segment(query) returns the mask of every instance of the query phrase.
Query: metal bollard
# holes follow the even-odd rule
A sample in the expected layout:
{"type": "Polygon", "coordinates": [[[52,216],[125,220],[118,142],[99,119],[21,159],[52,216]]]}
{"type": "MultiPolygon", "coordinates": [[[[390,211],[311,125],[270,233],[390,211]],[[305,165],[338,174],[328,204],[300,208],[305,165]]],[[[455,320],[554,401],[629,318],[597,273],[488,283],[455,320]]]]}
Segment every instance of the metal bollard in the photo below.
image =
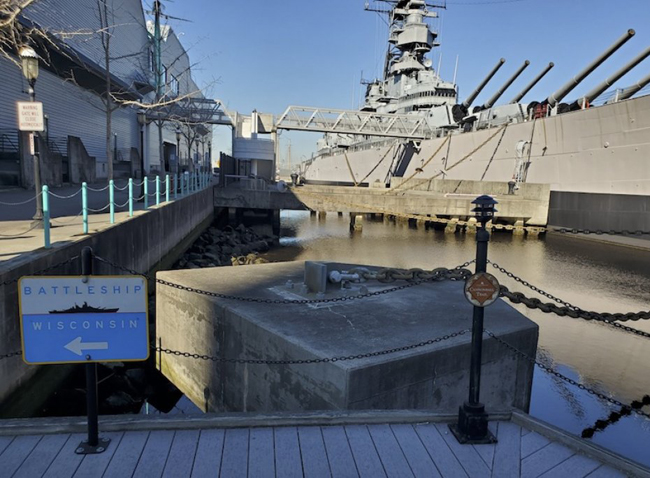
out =
{"type": "Polygon", "coordinates": [[[170,178],[169,174],[167,174],[165,180],[165,202],[169,202],[170,198],[170,178]]]}
{"type": "Polygon", "coordinates": [[[110,219],[110,223],[113,224],[115,223],[115,215],[114,217],[115,212],[114,191],[114,180],[110,180],[109,183],[109,201],[110,219]]]}
{"type": "Polygon", "coordinates": [[[149,197],[148,192],[148,177],[144,175],[143,179],[144,193],[144,210],[148,209],[148,201],[149,197]]]}
{"type": "Polygon", "coordinates": [[[47,185],[42,185],[42,199],[43,219],[44,241],[44,247],[47,249],[51,247],[50,238],[50,219],[49,196],[49,189],[47,185]]]}
{"type": "Polygon", "coordinates": [[[155,179],[155,191],[156,205],[159,205],[160,203],[160,177],[158,174],[155,179]]]}
{"type": "Polygon", "coordinates": [[[129,217],[133,217],[133,179],[129,178],[128,186],[129,202],[129,217]]]}
{"type": "Polygon", "coordinates": [[[178,196],[178,175],[176,174],[174,174],[174,200],[177,200],[178,196]]]}
{"type": "Polygon", "coordinates": [[[89,229],[88,218],[88,206],[87,187],[87,183],[83,181],[82,186],[82,205],[83,227],[83,234],[88,234],[89,229]]]}

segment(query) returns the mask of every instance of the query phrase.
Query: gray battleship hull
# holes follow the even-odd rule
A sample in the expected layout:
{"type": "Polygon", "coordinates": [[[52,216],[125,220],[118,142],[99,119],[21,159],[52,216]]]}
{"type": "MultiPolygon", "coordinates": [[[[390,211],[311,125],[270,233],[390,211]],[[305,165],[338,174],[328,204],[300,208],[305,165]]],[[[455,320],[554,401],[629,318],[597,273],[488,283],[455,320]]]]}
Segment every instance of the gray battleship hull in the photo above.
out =
{"type": "Polygon", "coordinates": [[[422,141],[418,150],[404,158],[404,147],[394,140],[370,149],[351,148],[347,151],[348,167],[344,151],[318,156],[304,165],[302,173],[307,182],[344,184],[386,182],[401,160],[399,177],[423,179],[434,178],[460,180],[510,181],[524,170],[525,182],[549,184],[552,191],[548,223],[557,226],[593,229],[650,230],[650,95],[540,119],[464,133],[453,133],[449,139],[441,138],[422,141]]]}

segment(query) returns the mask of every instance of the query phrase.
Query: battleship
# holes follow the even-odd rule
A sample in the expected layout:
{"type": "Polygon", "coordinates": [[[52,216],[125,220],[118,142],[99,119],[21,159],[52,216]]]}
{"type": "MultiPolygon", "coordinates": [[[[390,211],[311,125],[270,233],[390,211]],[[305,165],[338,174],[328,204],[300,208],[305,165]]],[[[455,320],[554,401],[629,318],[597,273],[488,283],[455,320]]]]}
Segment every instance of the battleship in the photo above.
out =
{"type": "Polygon", "coordinates": [[[318,140],[316,155],[300,164],[298,172],[305,183],[384,187],[399,192],[403,182],[434,179],[511,182],[515,192],[523,182],[550,184],[551,194],[549,225],[597,230],[650,230],[650,218],[643,212],[650,210],[650,170],[647,159],[650,154],[650,97],[641,91],[650,81],[650,74],[632,86],[604,95],[616,82],[650,55],[650,48],[646,48],[624,66],[583,96],[566,102],[570,92],[636,34],[630,29],[564,85],[539,101],[522,102],[525,96],[555,65],[550,63],[507,103],[498,103],[501,98],[531,64],[527,59],[483,105],[474,105],[475,100],[506,61],[502,58],[464,101],[459,101],[457,84],[442,80],[427,56],[439,43],[428,19],[437,17],[440,7],[424,0],[382,0],[385,9],[375,9],[366,2],[366,9],[388,15],[389,35],[383,78],[368,82],[364,102],[358,114],[376,114],[380,121],[390,121],[390,114],[398,118],[416,118],[419,122],[418,136],[411,138],[337,133],[335,128],[318,140]]]}
{"type": "Polygon", "coordinates": [[[119,311],[119,308],[104,308],[91,306],[84,302],[82,306],[76,304],[72,307],[64,310],[53,310],[49,311],[49,314],[61,314],[84,313],[115,313],[119,311]]]}

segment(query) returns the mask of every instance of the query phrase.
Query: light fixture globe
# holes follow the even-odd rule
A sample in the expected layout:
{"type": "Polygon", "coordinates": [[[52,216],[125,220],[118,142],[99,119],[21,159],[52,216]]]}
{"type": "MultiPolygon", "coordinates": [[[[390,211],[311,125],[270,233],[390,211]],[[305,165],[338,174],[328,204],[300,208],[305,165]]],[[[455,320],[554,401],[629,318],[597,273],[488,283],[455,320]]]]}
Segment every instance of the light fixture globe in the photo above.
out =
{"type": "Polygon", "coordinates": [[[39,63],[38,65],[39,58],[35,51],[29,46],[25,46],[20,49],[19,54],[21,59],[23,75],[28,81],[31,84],[37,80],[39,73],[39,63]]]}

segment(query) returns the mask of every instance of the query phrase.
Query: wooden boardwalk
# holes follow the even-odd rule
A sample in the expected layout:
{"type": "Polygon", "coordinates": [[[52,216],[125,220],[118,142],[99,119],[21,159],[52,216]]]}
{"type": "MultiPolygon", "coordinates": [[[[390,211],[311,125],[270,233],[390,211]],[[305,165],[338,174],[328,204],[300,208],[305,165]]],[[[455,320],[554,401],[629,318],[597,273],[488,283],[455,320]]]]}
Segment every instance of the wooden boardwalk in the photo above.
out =
{"type": "Polygon", "coordinates": [[[0,436],[0,476],[21,478],[50,477],[60,478],[71,477],[252,477],[316,477],[425,477],[585,477],[596,478],[631,476],[602,463],[597,453],[579,452],[511,421],[500,421],[489,424],[499,440],[497,445],[459,445],[445,423],[345,425],[325,426],[285,426],[242,428],[216,428],[113,432],[101,433],[112,440],[107,450],[103,454],[82,456],[73,453],[85,434],[67,434],[0,436]]]}

